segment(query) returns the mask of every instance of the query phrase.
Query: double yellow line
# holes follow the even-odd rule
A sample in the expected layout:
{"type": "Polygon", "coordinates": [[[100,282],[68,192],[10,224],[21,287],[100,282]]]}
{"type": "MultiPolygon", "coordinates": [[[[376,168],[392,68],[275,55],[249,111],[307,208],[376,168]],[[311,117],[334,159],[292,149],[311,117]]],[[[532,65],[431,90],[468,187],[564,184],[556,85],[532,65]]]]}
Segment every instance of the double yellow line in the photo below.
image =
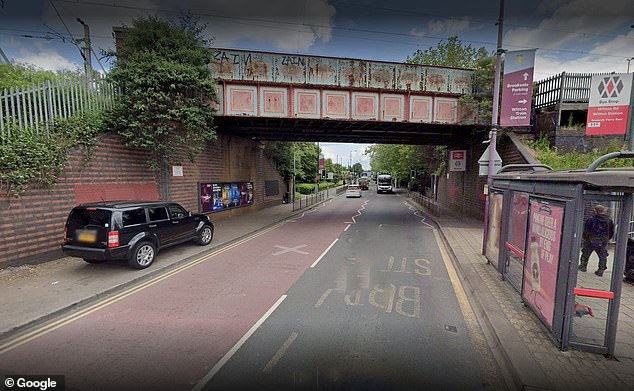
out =
{"type": "Polygon", "coordinates": [[[172,276],[208,260],[218,255],[235,248],[251,240],[267,233],[277,228],[286,222],[281,222],[268,228],[262,230],[203,256],[190,261],[166,272],[111,296],[69,315],[63,317],[50,323],[45,324],[0,344],[0,355],[16,348],[62,327],[81,318],[117,302],[125,298],[162,281],[172,276]]]}

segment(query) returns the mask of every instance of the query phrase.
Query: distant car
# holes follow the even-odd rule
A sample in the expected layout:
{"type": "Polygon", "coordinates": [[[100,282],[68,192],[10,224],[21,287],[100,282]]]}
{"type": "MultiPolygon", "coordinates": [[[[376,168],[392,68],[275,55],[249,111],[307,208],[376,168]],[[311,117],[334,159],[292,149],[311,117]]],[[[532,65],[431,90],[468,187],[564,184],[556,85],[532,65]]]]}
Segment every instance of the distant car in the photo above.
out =
{"type": "Polygon", "coordinates": [[[354,197],[361,197],[361,190],[358,184],[351,184],[347,186],[346,195],[347,198],[354,197]]]}
{"type": "Polygon", "coordinates": [[[111,201],[82,204],[71,210],[65,226],[62,250],[67,255],[81,258],[90,263],[100,263],[110,260],[127,260],[130,267],[137,269],[144,269],[151,265],[160,249],[192,240],[203,246],[211,243],[214,233],[214,226],[206,215],[190,212],[177,203],[165,201],[111,201]]]}
{"type": "Polygon", "coordinates": [[[361,178],[359,181],[359,186],[361,190],[368,190],[369,188],[369,180],[366,178],[361,178]]]}

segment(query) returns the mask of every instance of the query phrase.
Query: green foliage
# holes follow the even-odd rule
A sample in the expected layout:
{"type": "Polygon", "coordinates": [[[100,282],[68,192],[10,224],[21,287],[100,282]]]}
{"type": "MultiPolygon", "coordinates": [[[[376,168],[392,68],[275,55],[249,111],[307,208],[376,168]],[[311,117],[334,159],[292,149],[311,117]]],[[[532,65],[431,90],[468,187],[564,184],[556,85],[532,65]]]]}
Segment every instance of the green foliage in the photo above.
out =
{"type": "Polygon", "coordinates": [[[172,162],[178,149],[184,149],[191,160],[205,148],[205,143],[215,139],[216,135],[213,125],[213,111],[210,105],[215,96],[215,86],[209,66],[211,54],[199,37],[195,22],[190,21],[182,27],[151,17],[136,20],[125,36],[125,44],[117,54],[115,66],[109,76],[122,92],[114,108],[108,115],[108,123],[122,135],[127,146],[149,151],[152,157],[148,163],[152,169],[157,169],[164,163],[172,162]]]}
{"type": "MultiPolygon", "coordinates": [[[[493,96],[493,89],[495,77],[495,56],[487,52],[486,48],[482,47],[477,49],[468,44],[463,44],[456,36],[452,36],[446,41],[442,41],[434,48],[430,48],[423,51],[417,50],[412,56],[407,58],[407,62],[428,65],[470,68],[474,70],[473,82],[474,86],[474,94],[466,94],[459,99],[462,113],[461,119],[471,121],[475,116],[475,123],[489,124],[491,119],[493,96]]],[[[417,146],[413,155],[403,155],[410,166],[419,173],[440,175],[445,168],[447,157],[447,148],[443,146],[417,146]]],[[[403,177],[403,172],[399,171],[399,176],[403,177]]]]}
{"type": "Polygon", "coordinates": [[[73,71],[58,71],[56,72],[40,69],[33,65],[25,64],[17,64],[0,64],[0,91],[4,89],[8,89],[12,87],[22,87],[45,82],[46,81],[74,81],[83,79],[83,75],[79,70],[73,71]]]}
{"type": "Polygon", "coordinates": [[[297,192],[301,194],[307,195],[315,192],[315,186],[317,186],[313,183],[296,183],[295,187],[296,191],[297,192]]]}
{"type": "Polygon", "coordinates": [[[477,49],[466,43],[466,45],[459,41],[457,36],[450,36],[447,41],[441,41],[435,49],[431,47],[421,51],[420,49],[416,50],[412,56],[408,56],[406,62],[411,63],[438,66],[458,67],[467,68],[474,68],[475,64],[478,60],[490,56],[484,47],[477,49]]]}
{"type": "Polygon", "coordinates": [[[0,139],[0,191],[18,197],[30,186],[35,186],[39,185],[50,186],[55,183],[66,162],[66,149],[80,145],[87,147],[87,158],[90,158],[91,148],[94,144],[94,137],[103,131],[103,120],[100,113],[86,113],[85,114],[63,119],[57,119],[53,126],[55,130],[51,135],[37,134],[32,131],[28,131],[13,129],[10,137],[7,131],[0,139]]]}
{"type": "MultiPolygon", "coordinates": [[[[626,150],[625,145],[620,145],[616,140],[612,140],[611,144],[607,149],[599,151],[597,150],[585,153],[572,152],[562,153],[555,148],[551,147],[547,138],[542,137],[533,142],[528,142],[528,144],[536,153],[536,157],[540,163],[548,165],[557,170],[583,169],[588,167],[591,163],[601,156],[608,153],[626,150]]],[[[632,159],[611,159],[604,163],[601,167],[632,167],[633,163],[632,159]]]]}
{"type": "Polygon", "coordinates": [[[372,171],[391,174],[397,178],[404,178],[408,177],[415,159],[416,146],[410,145],[382,144],[378,144],[368,148],[367,153],[372,155],[371,165],[372,171]]]}
{"type": "Polygon", "coordinates": [[[309,142],[293,142],[265,141],[265,153],[274,163],[281,176],[288,180],[292,178],[295,172],[295,182],[314,182],[316,176],[318,171],[318,164],[319,148],[315,143],[309,142]]]}

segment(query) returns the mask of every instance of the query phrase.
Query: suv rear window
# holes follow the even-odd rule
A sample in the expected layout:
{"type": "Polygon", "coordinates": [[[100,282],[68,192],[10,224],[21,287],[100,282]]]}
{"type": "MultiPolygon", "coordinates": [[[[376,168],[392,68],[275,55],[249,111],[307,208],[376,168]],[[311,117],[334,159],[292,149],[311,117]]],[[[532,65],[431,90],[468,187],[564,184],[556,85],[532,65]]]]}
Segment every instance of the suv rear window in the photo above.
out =
{"type": "Polygon", "coordinates": [[[89,208],[90,209],[80,208],[75,208],[70,214],[67,225],[69,229],[73,230],[79,228],[90,226],[105,227],[109,226],[111,217],[111,211],[103,209],[89,208]]]}
{"type": "Polygon", "coordinates": [[[138,209],[126,210],[122,212],[123,224],[124,227],[146,223],[145,208],[136,208],[138,209]]]}

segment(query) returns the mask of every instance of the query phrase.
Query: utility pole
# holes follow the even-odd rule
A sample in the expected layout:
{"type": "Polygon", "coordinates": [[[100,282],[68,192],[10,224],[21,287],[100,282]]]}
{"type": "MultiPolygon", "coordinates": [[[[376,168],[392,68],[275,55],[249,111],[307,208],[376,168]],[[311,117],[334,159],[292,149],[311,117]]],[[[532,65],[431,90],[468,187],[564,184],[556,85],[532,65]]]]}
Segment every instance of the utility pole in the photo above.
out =
{"type": "Polygon", "coordinates": [[[503,51],[503,29],[504,7],[504,0],[500,0],[499,16],[498,21],[498,31],[496,57],[496,63],[492,110],[491,129],[489,140],[489,147],[486,199],[485,204],[484,227],[484,232],[482,254],[485,254],[485,250],[488,227],[489,203],[489,196],[492,186],[492,177],[495,173],[494,170],[498,121],[498,112],[500,87],[501,58],[503,51]]]}
{"type": "Polygon", "coordinates": [[[91,54],[91,50],[90,33],[89,26],[85,23],[79,18],[75,19],[84,26],[84,38],[77,41],[83,41],[84,65],[86,77],[86,82],[91,84],[92,80],[92,73],[91,54]]]}
{"type": "MultiPolygon", "coordinates": [[[[8,58],[5,54],[1,47],[0,49],[0,55],[5,62],[11,66],[11,63],[8,58]]],[[[629,61],[628,64],[629,66],[629,61]]]]}

